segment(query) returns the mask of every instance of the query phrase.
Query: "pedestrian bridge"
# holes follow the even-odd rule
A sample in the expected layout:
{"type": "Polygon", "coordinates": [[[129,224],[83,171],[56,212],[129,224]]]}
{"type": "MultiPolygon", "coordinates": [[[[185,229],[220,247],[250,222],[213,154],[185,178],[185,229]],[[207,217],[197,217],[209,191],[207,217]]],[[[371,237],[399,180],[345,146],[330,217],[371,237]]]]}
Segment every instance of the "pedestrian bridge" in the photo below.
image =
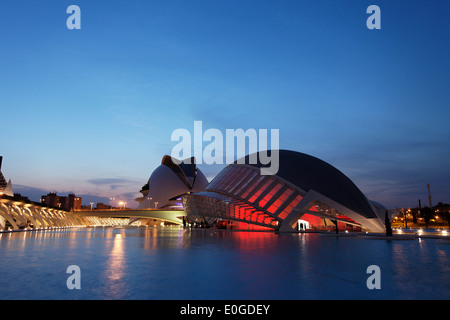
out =
{"type": "Polygon", "coordinates": [[[182,225],[183,221],[183,217],[185,216],[185,210],[174,210],[152,209],[108,209],[106,210],[77,211],[74,213],[81,217],[109,218],[114,218],[118,219],[122,218],[139,219],[154,219],[182,225]]]}

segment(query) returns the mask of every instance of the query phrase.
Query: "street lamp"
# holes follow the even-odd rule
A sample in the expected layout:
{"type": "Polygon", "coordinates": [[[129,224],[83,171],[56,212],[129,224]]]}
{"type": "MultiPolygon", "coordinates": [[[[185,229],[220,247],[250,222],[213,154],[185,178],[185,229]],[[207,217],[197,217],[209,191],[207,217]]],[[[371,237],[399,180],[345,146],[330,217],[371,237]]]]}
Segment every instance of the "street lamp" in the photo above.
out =
{"type": "Polygon", "coordinates": [[[93,210],[93,206],[94,202],[90,202],[91,208],[91,210],[93,210]]]}
{"type": "Polygon", "coordinates": [[[111,204],[111,211],[113,208],[113,201],[116,199],[113,197],[110,198],[111,204]]]}
{"type": "Polygon", "coordinates": [[[155,202],[155,209],[157,209],[158,202],[155,202]]]}

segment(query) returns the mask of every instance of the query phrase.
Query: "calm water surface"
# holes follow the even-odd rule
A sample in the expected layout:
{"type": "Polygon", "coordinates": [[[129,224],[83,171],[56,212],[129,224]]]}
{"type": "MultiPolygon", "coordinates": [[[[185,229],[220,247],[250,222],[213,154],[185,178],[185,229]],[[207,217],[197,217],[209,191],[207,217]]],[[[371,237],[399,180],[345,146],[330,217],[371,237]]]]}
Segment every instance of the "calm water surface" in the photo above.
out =
{"type": "Polygon", "coordinates": [[[268,299],[272,300],[311,299],[450,299],[450,245],[432,239],[401,241],[367,240],[360,238],[341,238],[321,236],[317,234],[283,234],[210,230],[185,230],[178,228],[85,228],[60,231],[9,233],[0,235],[0,299],[215,299],[268,299]],[[78,265],[81,270],[81,290],[69,290],[65,283],[69,276],[66,272],[68,265],[78,265]],[[365,283],[369,276],[366,272],[368,265],[378,265],[381,270],[381,290],[369,290],[365,283]]]}

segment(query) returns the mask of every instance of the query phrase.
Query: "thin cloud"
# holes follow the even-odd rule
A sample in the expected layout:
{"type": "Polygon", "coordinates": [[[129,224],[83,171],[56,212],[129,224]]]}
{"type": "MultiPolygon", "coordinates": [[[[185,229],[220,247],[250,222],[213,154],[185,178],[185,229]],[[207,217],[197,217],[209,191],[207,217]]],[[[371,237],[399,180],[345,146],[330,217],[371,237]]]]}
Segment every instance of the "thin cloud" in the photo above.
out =
{"type": "Polygon", "coordinates": [[[99,178],[95,179],[91,179],[87,181],[90,183],[96,185],[110,185],[110,186],[115,188],[119,187],[123,185],[131,184],[135,184],[137,182],[136,181],[128,179],[120,178],[99,178]]]}

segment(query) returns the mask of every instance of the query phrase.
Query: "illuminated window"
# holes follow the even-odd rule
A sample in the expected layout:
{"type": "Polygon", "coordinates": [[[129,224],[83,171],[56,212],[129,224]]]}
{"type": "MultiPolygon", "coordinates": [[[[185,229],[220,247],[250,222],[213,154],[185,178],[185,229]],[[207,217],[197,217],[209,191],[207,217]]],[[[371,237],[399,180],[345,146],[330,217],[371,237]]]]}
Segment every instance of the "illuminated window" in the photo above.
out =
{"type": "Polygon", "coordinates": [[[279,191],[282,186],[282,184],[281,183],[277,183],[272,189],[260,202],[259,200],[259,207],[263,208],[272,197],[279,191]]]}
{"type": "Polygon", "coordinates": [[[272,179],[267,179],[267,180],[263,185],[263,186],[256,191],[250,198],[249,201],[253,203],[266,188],[272,183],[272,179]]]}
{"type": "Polygon", "coordinates": [[[248,195],[259,183],[261,181],[264,179],[264,176],[258,176],[258,177],[252,180],[251,185],[250,183],[246,189],[244,189],[244,193],[242,194],[241,198],[245,199],[248,195]]]}
{"type": "Polygon", "coordinates": [[[279,218],[284,219],[290,214],[294,207],[298,205],[298,203],[302,200],[302,196],[298,195],[297,196],[278,216],[279,218]]]}
{"type": "Polygon", "coordinates": [[[273,204],[266,210],[271,213],[275,213],[277,210],[291,194],[292,194],[293,190],[289,188],[290,189],[285,190],[281,196],[273,202],[273,204]]]}

